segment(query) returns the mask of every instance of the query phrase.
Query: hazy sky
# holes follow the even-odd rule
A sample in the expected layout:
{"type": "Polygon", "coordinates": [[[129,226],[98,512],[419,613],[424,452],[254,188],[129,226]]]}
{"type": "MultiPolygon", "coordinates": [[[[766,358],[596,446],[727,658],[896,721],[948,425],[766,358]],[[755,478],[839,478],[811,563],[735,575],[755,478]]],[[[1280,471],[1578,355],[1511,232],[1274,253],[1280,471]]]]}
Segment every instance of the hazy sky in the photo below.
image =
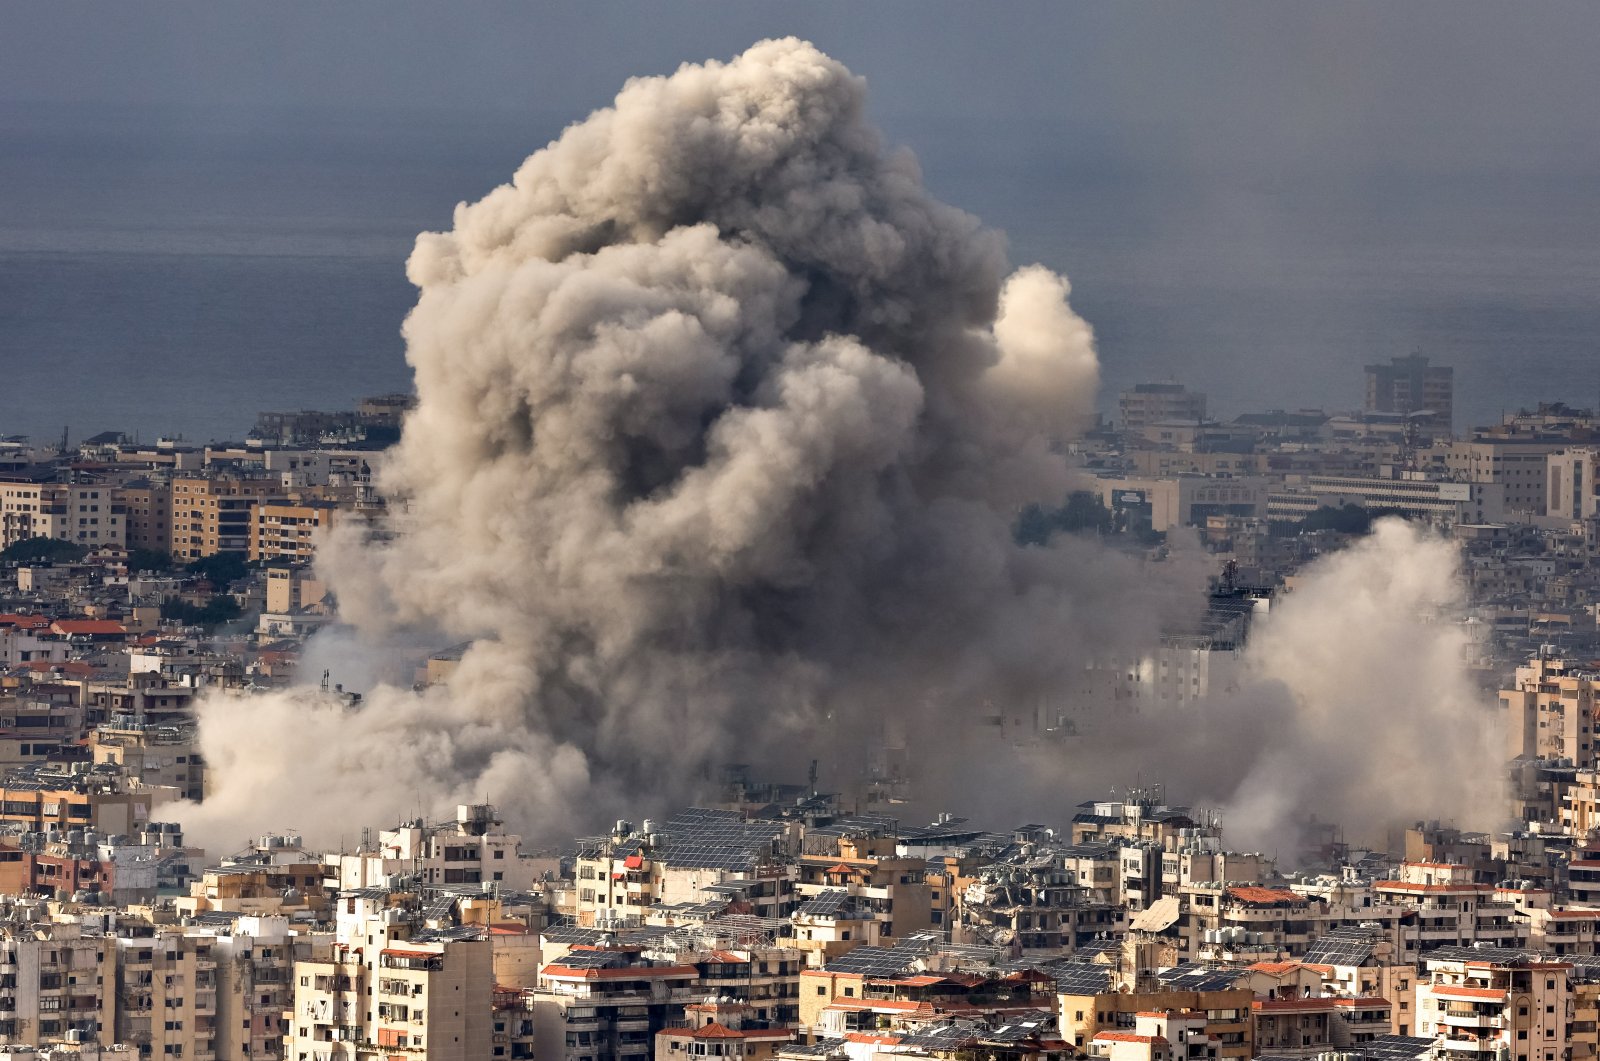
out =
{"type": "Polygon", "coordinates": [[[41,100],[171,108],[460,110],[576,113],[607,102],[628,75],[666,72],[682,61],[731,54],[760,37],[790,33],[808,37],[870,79],[879,116],[935,118],[971,126],[1024,128],[1038,138],[1089,132],[1178,165],[1443,168],[1519,169],[1594,160],[1600,147],[1599,16],[1590,3],[1520,5],[1460,3],[1007,4],[894,3],[718,4],[424,4],[386,1],[327,4],[13,5],[0,35],[0,95],[8,105],[41,100]]]}
{"type": "MultiPolygon", "coordinates": [[[[683,61],[730,56],[765,35],[806,36],[868,78],[874,115],[893,138],[916,149],[934,191],[1007,230],[1017,261],[1042,260],[1074,277],[1083,311],[1102,331],[1108,390],[1145,376],[1203,379],[1224,412],[1265,404],[1341,406],[1357,401],[1362,360],[1421,347],[1457,364],[1465,407],[1477,414],[1561,392],[1595,393],[1600,245],[1600,6],[1589,3],[940,4],[936,3],[424,4],[388,1],[329,4],[10,5],[0,49],[0,250],[48,250],[73,213],[172,229],[251,212],[207,180],[215,137],[257,143],[263,202],[293,185],[297,208],[327,219],[330,241],[348,224],[352,241],[380,230],[397,278],[404,233],[447,223],[453,202],[479,195],[568,122],[609,101],[627,76],[667,72],[683,61]],[[74,163],[52,156],[51,130],[72,126],[74,163]],[[85,136],[111,146],[82,162],[85,136]],[[278,161],[294,152],[300,164],[289,177],[278,161]]],[[[391,337],[405,293],[372,302],[391,337]]],[[[0,361],[16,362],[31,352],[8,343],[0,320],[0,361]]],[[[251,238],[271,239],[270,217],[251,238]]]]}

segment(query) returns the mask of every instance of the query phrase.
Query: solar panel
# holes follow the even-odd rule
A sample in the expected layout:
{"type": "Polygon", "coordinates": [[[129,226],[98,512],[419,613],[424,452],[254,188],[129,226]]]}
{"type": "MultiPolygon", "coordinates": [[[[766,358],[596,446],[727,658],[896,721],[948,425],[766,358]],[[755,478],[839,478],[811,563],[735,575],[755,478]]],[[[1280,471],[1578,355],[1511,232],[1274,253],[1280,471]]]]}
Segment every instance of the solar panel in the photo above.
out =
{"type": "Polygon", "coordinates": [[[979,1031],[974,1025],[962,1023],[952,1023],[924,1028],[907,1035],[902,1039],[901,1046],[916,1049],[954,1051],[969,1048],[979,1040],[979,1031]]]}
{"type": "Polygon", "coordinates": [[[844,1054],[845,1041],[841,1039],[822,1039],[812,1043],[787,1043],[782,1046],[780,1054],[784,1056],[828,1057],[836,1054],[844,1054]]]}
{"type": "Polygon", "coordinates": [[[571,925],[557,925],[545,928],[540,935],[546,943],[570,945],[577,944],[592,944],[597,942],[606,934],[602,930],[571,925]]]}
{"type": "Polygon", "coordinates": [[[1056,1031],[1056,1023],[1054,1015],[1040,1010],[1036,1015],[1025,1017],[1015,1018],[996,1028],[984,1036],[986,1042],[1015,1042],[1043,1035],[1053,1035],[1056,1031]]]}
{"type": "Polygon", "coordinates": [[[569,950],[556,964],[575,969],[595,969],[606,968],[619,963],[620,956],[617,952],[605,951],[569,950]]]}
{"type": "Polygon", "coordinates": [[[1109,991],[1111,978],[1109,968],[1085,963],[1063,965],[1047,970],[1056,979],[1058,993],[1072,995],[1096,995],[1109,991]]]}
{"type": "Polygon", "coordinates": [[[656,830],[661,837],[661,845],[654,857],[667,865],[749,871],[771,854],[774,843],[785,831],[781,824],[768,821],[748,821],[736,812],[691,807],[666,820],[656,830]]]}
{"type": "Polygon", "coordinates": [[[916,962],[921,955],[908,949],[872,947],[858,947],[827,964],[824,969],[829,972],[876,977],[890,977],[906,971],[916,962]]]}
{"type": "Polygon", "coordinates": [[[1396,1035],[1383,1035],[1353,1048],[1363,1056],[1374,1061],[1412,1061],[1429,1055],[1435,1040],[1423,1037],[1396,1035]]]}
{"type": "Polygon", "coordinates": [[[1384,938],[1383,934],[1370,929],[1352,928],[1333,929],[1317,939],[1309,948],[1303,960],[1311,964],[1358,966],[1371,956],[1375,945],[1384,938]]]}
{"type": "Polygon", "coordinates": [[[1510,965],[1524,963],[1537,957],[1537,952],[1509,948],[1442,946],[1421,953],[1422,961],[1435,960],[1457,962],[1466,962],[1471,961],[1510,965]]]}
{"type": "Polygon", "coordinates": [[[899,819],[887,815],[871,813],[846,816],[824,826],[819,826],[808,830],[808,835],[837,837],[841,836],[862,834],[891,836],[898,835],[899,819]]]}
{"type": "Polygon", "coordinates": [[[829,889],[817,894],[799,906],[795,911],[797,915],[815,917],[837,917],[844,913],[851,905],[849,894],[845,890],[829,889]]]}
{"type": "Polygon", "coordinates": [[[1157,973],[1160,983],[1172,989],[1196,991],[1210,991],[1225,990],[1233,987],[1239,975],[1238,970],[1216,969],[1191,963],[1186,963],[1157,973]]]}

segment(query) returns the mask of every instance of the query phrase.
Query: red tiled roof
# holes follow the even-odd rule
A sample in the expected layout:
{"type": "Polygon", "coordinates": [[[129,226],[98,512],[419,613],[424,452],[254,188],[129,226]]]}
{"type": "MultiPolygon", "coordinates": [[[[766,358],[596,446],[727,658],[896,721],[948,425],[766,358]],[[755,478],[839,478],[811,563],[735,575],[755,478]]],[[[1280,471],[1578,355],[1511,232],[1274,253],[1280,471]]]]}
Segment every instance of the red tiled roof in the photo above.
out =
{"type": "Polygon", "coordinates": [[[9,626],[24,630],[35,630],[48,629],[52,621],[47,617],[36,615],[23,615],[11,613],[0,613],[0,626],[9,626]]]}
{"type": "Polygon", "coordinates": [[[1507,992],[1500,990],[1451,985],[1420,985],[1428,990],[1434,995],[1447,998],[1452,997],[1462,997],[1472,999],[1504,1000],[1507,996],[1507,992]]]}
{"type": "Polygon", "coordinates": [[[1336,1001],[1333,997],[1312,997],[1292,999],[1258,1000],[1252,1002],[1252,1009],[1268,1012],[1306,1010],[1311,1011],[1333,1009],[1336,1001]]]}
{"type": "Polygon", "coordinates": [[[576,969],[557,963],[549,964],[541,971],[541,975],[569,978],[586,979],[643,979],[698,976],[700,971],[693,966],[632,966],[576,969]]]}
{"type": "Polygon", "coordinates": [[[1226,888],[1226,894],[1230,897],[1249,904],[1262,905],[1270,905],[1305,902],[1304,897],[1286,889],[1278,889],[1255,886],[1238,886],[1226,888]]]}
{"type": "Polygon", "coordinates": [[[56,621],[50,625],[53,631],[64,636],[84,635],[95,636],[114,636],[127,634],[126,628],[119,622],[108,620],[84,619],[65,619],[56,621]]]}
{"type": "Polygon", "coordinates": [[[762,1028],[732,1029],[715,1022],[692,1029],[680,1028],[664,1029],[657,1035],[672,1038],[713,1039],[792,1039],[795,1034],[793,1030],[785,1028],[762,1028]]]}
{"type": "Polygon", "coordinates": [[[1169,1041],[1160,1036],[1146,1036],[1130,1032],[1106,1031],[1095,1035],[1095,1041],[1104,1041],[1127,1042],[1157,1045],[1166,1045],[1169,1041]]]}

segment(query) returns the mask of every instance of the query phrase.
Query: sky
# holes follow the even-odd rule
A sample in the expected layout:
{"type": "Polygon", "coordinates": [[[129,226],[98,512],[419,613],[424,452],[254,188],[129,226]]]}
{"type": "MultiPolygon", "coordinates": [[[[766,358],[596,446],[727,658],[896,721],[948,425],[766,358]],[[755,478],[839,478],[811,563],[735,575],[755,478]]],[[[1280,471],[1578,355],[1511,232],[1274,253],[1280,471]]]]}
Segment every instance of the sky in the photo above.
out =
{"type": "MultiPolygon", "coordinates": [[[[380,383],[404,378],[394,337],[407,295],[398,273],[411,233],[447,224],[453,203],[479,196],[564,126],[609,101],[627,77],[668,72],[682,62],[731,56],[763,36],[804,35],[868,79],[873,115],[893,140],[915,148],[933,191],[1007,231],[1015,261],[1040,260],[1074,278],[1083,312],[1101,329],[1108,392],[1144,377],[1202,381],[1221,413],[1265,406],[1347,406],[1357,401],[1362,360],[1419,349],[1458,364],[1459,403],[1479,418],[1537,397],[1593,395],[1600,274],[1600,9],[1581,3],[952,4],[948,3],[421,4],[359,3],[14,5],[0,34],[0,250],[59,251],[78,218],[94,218],[99,248],[120,227],[119,251],[172,250],[225,229],[230,251],[273,253],[277,222],[292,212],[330,254],[382,259],[386,287],[352,287],[347,303],[371,318],[348,341],[382,333],[380,383]]],[[[36,357],[38,328],[10,344],[0,327],[0,364],[36,357]]],[[[0,281],[0,300],[39,300],[45,280],[0,281]]],[[[308,310],[312,329],[336,328],[339,305],[308,310]]],[[[330,376],[326,392],[342,398],[359,384],[330,376]]],[[[262,399],[291,402],[288,386],[262,399]]]]}

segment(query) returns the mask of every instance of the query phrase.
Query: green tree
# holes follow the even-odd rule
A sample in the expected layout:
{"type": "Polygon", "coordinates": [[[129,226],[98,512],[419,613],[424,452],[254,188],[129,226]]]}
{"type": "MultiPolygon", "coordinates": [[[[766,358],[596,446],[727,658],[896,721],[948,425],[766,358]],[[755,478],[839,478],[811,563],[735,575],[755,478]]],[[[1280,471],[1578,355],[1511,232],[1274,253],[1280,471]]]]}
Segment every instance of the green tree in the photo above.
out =
{"type": "Polygon", "coordinates": [[[163,550],[143,549],[134,549],[129,552],[127,566],[130,572],[167,572],[173,569],[174,563],[169,553],[163,550]]]}
{"type": "Polygon", "coordinates": [[[241,607],[234,598],[226,594],[215,594],[203,605],[194,605],[178,597],[167,597],[161,605],[160,612],[162,618],[175,620],[187,625],[197,625],[209,629],[238,619],[242,613],[241,607]]]}
{"type": "Polygon", "coordinates": [[[238,552],[220,552],[202,557],[190,563],[186,569],[188,573],[208,579],[214,586],[223,587],[244,577],[248,570],[246,554],[238,552]]]}
{"type": "Polygon", "coordinates": [[[83,559],[88,551],[86,547],[60,539],[40,537],[21,539],[0,552],[0,562],[13,561],[23,563],[58,562],[71,562],[83,559]]]}

